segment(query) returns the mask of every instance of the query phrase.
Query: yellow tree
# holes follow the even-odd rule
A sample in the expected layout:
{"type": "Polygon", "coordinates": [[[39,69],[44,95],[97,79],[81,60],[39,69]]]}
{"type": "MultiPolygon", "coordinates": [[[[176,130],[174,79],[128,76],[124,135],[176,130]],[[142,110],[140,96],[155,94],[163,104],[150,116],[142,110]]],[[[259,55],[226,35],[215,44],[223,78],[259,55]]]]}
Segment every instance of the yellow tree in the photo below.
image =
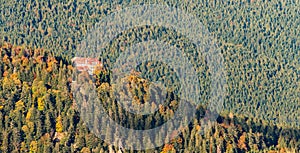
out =
{"type": "Polygon", "coordinates": [[[43,109],[44,111],[44,106],[45,96],[41,97],[39,97],[37,101],[38,101],[38,110],[42,111],[43,109]]]}
{"type": "Polygon", "coordinates": [[[28,152],[32,153],[36,153],[37,151],[37,141],[32,141],[30,144],[30,151],[28,152]]]}
{"type": "Polygon", "coordinates": [[[62,132],[63,130],[63,128],[62,119],[60,115],[56,118],[56,131],[58,132],[62,132]]]}

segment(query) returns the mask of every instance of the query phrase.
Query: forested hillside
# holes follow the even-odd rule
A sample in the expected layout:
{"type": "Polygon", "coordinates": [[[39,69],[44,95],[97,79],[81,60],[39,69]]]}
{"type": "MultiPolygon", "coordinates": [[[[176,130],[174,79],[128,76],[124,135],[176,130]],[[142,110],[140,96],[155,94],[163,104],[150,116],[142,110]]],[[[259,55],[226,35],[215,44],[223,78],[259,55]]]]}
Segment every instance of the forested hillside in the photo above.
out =
{"type": "MultiPolygon", "coordinates": [[[[62,0],[0,0],[0,135],[0,152],[117,152],[119,148],[106,143],[89,130],[80,114],[79,107],[71,90],[74,72],[78,73],[80,77],[91,79],[97,89],[98,96],[110,117],[123,126],[138,129],[152,128],[161,125],[173,116],[178,107],[179,98],[174,87],[168,91],[164,106],[156,102],[151,102],[151,109],[157,110],[152,117],[145,118],[126,111],[109,97],[114,86],[111,82],[111,71],[106,68],[99,69],[91,76],[84,72],[79,73],[70,61],[78,52],[78,47],[96,24],[109,15],[116,11],[136,5],[153,4],[161,4],[180,9],[197,17],[217,44],[218,50],[222,53],[226,78],[226,96],[224,100],[222,112],[216,121],[205,118],[207,103],[209,98],[210,70],[202,55],[198,54],[194,44],[175,29],[150,25],[134,28],[123,32],[112,40],[110,46],[106,46],[106,54],[101,58],[104,65],[114,60],[119,52],[126,50],[126,47],[143,41],[154,40],[160,40],[183,51],[193,63],[199,76],[200,84],[201,104],[197,109],[197,115],[189,126],[181,129],[181,134],[165,145],[151,150],[139,151],[125,150],[125,152],[274,152],[300,152],[300,32],[300,0],[229,0],[225,1],[209,0],[184,1],[154,0],[127,0],[121,1],[99,0],[71,0],[67,2],[62,0]],[[201,120],[205,120],[207,125],[213,125],[209,130],[205,125],[201,125],[201,120]],[[126,41],[127,46],[121,44],[126,41]]],[[[130,86],[130,91],[134,96],[133,105],[143,105],[149,99],[149,95],[146,91],[149,87],[149,78],[171,73],[164,64],[150,63],[139,65],[131,75],[121,79],[130,86]]],[[[165,75],[164,79],[171,82],[176,88],[176,79],[165,75]]],[[[157,141],[147,142],[155,145],[157,141]]],[[[159,89],[153,93],[161,93],[159,89]]]]}
{"type": "MultiPolygon", "coordinates": [[[[70,83],[72,82],[71,75],[74,70],[68,59],[54,56],[48,51],[43,49],[32,49],[27,46],[13,46],[6,42],[0,44],[0,59],[1,81],[0,92],[1,96],[0,101],[0,144],[2,152],[100,152],[117,151],[119,149],[105,143],[90,132],[80,117],[76,104],[73,100],[70,83]]],[[[299,129],[286,128],[270,124],[262,120],[255,118],[251,118],[241,115],[236,115],[232,113],[219,116],[216,122],[207,120],[207,124],[212,124],[212,129],[206,129],[203,135],[200,131],[202,126],[200,122],[206,112],[205,107],[200,106],[197,110],[197,116],[189,127],[181,129],[181,134],[173,139],[170,143],[154,150],[138,151],[141,152],[174,152],[178,151],[191,152],[227,152],[266,151],[297,152],[300,147],[300,136],[299,129]]],[[[146,120],[141,120],[140,116],[132,116],[128,112],[122,111],[116,103],[103,100],[111,117],[117,121],[126,120],[131,120],[135,122],[123,122],[123,126],[129,127],[144,128],[139,125],[145,125],[156,126],[166,121],[176,107],[176,99],[171,98],[166,100],[167,105],[157,105],[152,107],[160,107],[154,118],[146,120]]],[[[106,76],[110,74],[104,70],[100,70],[93,76],[100,95],[105,95],[111,88],[106,76]]],[[[128,79],[137,84],[141,83],[148,84],[133,74],[128,79]]],[[[80,75],[87,75],[85,71],[80,75]]],[[[129,152],[134,152],[131,150],[126,150],[129,152]]],[[[142,85],[138,85],[139,89],[142,85]]]]}
{"type": "Polygon", "coordinates": [[[51,1],[41,0],[33,0],[29,1],[4,1],[0,3],[0,14],[0,36],[6,41],[16,45],[20,45],[24,44],[35,48],[46,48],[56,55],[61,56],[72,57],[81,41],[84,40],[90,29],[98,22],[106,16],[121,9],[135,5],[139,5],[151,3],[167,5],[181,9],[198,17],[203,24],[209,31],[216,41],[223,54],[226,65],[225,69],[228,76],[227,83],[230,89],[228,92],[229,96],[224,103],[224,107],[232,112],[246,114],[250,117],[258,117],[277,124],[299,127],[300,114],[299,101],[299,95],[300,91],[299,84],[299,59],[300,41],[299,28],[300,21],[299,17],[300,13],[299,0],[293,0],[284,1],[276,0],[272,1],[264,0],[241,0],[219,1],[201,0],[193,2],[185,1],[178,2],[172,1],[117,1],[113,2],[109,1],[103,1],[77,0],[66,2],[58,0],[51,1]]]}

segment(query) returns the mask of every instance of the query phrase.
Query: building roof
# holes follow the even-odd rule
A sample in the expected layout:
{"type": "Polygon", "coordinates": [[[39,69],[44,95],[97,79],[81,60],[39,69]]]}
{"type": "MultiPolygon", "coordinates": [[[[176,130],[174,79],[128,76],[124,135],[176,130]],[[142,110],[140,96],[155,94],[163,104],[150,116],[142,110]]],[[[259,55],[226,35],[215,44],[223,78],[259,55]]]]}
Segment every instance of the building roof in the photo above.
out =
{"type": "Polygon", "coordinates": [[[91,75],[92,75],[94,70],[97,65],[102,67],[102,63],[96,58],[88,58],[78,57],[74,57],[72,60],[72,61],[74,65],[77,69],[78,71],[83,72],[81,71],[86,71],[91,75]]]}
{"type": "Polygon", "coordinates": [[[93,65],[100,64],[100,61],[96,58],[86,58],[78,57],[74,57],[72,60],[73,63],[76,64],[82,64],[93,65]]]}

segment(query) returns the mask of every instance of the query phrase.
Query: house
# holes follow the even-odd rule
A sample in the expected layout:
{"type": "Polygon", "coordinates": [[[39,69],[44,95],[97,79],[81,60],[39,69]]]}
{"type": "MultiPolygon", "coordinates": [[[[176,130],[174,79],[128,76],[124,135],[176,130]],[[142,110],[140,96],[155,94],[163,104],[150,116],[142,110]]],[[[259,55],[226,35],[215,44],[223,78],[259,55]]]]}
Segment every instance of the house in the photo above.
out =
{"type": "Polygon", "coordinates": [[[92,75],[94,71],[97,66],[101,67],[103,66],[101,62],[96,58],[87,58],[79,57],[75,57],[71,60],[74,66],[78,71],[83,72],[81,71],[86,71],[91,75],[92,75]]]}

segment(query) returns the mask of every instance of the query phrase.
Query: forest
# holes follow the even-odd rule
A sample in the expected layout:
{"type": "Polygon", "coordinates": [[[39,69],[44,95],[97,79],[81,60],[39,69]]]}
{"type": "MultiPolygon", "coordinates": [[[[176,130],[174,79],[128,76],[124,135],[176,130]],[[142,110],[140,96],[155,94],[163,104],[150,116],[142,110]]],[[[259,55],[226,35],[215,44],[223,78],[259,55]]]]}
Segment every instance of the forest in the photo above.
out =
{"type": "MultiPolygon", "coordinates": [[[[125,32],[114,40],[108,48],[106,57],[113,60],[116,52],[121,49],[119,43],[126,40],[129,46],[142,40],[138,37],[132,37],[131,33],[139,33],[143,39],[158,39],[175,46],[186,52],[189,57],[193,62],[202,81],[200,92],[203,96],[203,105],[197,107],[197,115],[189,126],[181,129],[180,134],[169,143],[157,148],[141,151],[127,150],[123,152],[300,152],[300,106],[300,89],[299,85],[300,73],[299,59],[300,41],[300,8],[298,0],[275,1],[263,0],[230,0],[226,1],[204,0],[199,0],[195,2],[185,1],[126,1],[72,0],[68,2],[57,0],[41,0],[19,1],[0,1],[0,4],[0,103],[0,152],[118,152],[118,147],[106,143],[90,131],[81,117],[71,89],[73,79],[72,74],[77,71],[71,61],[72,56],[76,55],[77,47],[84,39],[90,29],[104,17],[121,8],[152,3],[164,4],[184,10],[198,17],[201,22],[216,40],[224,59],[227,84],[227,93],[222,112],[216,121],[207,121],[213,128],[206,129],[204,134],[198,134],[205,127],[200,123],[206,113],[207,84],[210,80],[209,69],[203,59],[193,57],[193,45],[183,36],[169,29],[152,26],[139,27],[125,32]]],[[[97,89],[99,99],[105,107],[110,117],[124,126],[138,129],[151,128],[162,124],[169,119],[177,108],[179,99],[176,95],[176,89],[169,91],[164,106],[153,102],[150,107],[159,108],[152,117],[135,116],[123,110],[114,101],[108,100],[113,86],[110,82],[111,72],[106,69],[99,69],[91,76],[84,72],[80,73],[81,76],[91,77],[97,89]]],[[[141,78],[158,74],[170,73],[162,65],[146,63],[137,68],[135,73],[123,79],[135,84],[138,88],[134,89],[132,84],[132,93],[136,94],[133,103],[139,105],[147,101],[147,79],[141,78]],[[151,73],[143,76],[137,75],[141,72],[149,73],[151,68],[151,73]]],[[[176,79],[166,76],[167,80],[175,80],[172,84],[176,84],[176,79]]]]}

